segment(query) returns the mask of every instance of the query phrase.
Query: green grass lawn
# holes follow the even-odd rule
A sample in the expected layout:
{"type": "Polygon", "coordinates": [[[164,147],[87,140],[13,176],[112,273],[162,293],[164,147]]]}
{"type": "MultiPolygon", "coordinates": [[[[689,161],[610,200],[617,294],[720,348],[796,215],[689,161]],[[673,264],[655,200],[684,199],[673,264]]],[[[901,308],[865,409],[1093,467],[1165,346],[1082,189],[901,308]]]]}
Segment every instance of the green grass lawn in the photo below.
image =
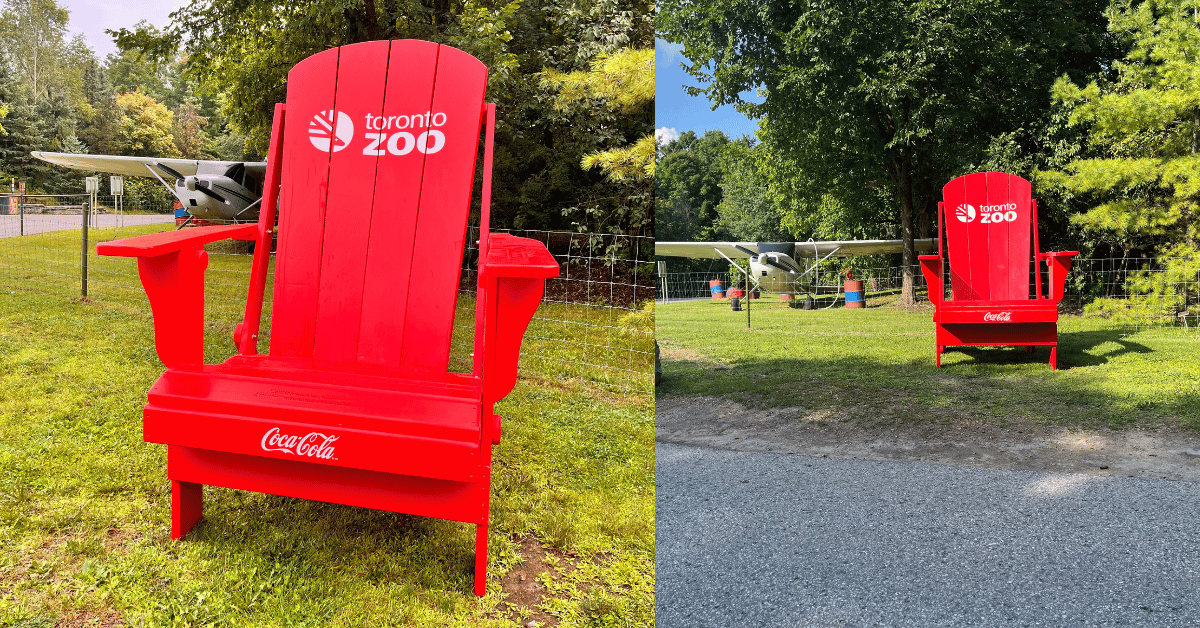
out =
{"type": "Polygon", "coordinates": [[[934,369],[934,339],[930,305],[916,311],[890,305],[894,297],[870,295],[868,309],[793,310],[765,300],[751,304],[752,331],[747,331],[745,312],[731,312],[729,302],[697,301],[657,305],[656,334],[663,351],[663,378],[655,394],[723,396],[755,408],[802,406],[814,413],[823,410],[867,424],[894,421],[933,422],[956,413],[1000,425],[1015,421],[1084,427],[1146,427],[1167,425],[1200,430],[1200,339],[1195,331],[1170,328],[1131,330],[1104,318],[1060,317],[1058,371],[1049,370],[1047,347],[1030,354],[1012,347],[965,347],[943,353],[943,369],[934,369]]]}
{"type": "MultiPolygon", "coordinates": [[[[494,453],[488,596],[471,595],[474,525],[209,487],[206,491],[205,518],[184,542],[171,542],[165,447],[142,442],[140,414],[146,391],[163,369],[153,349],[150,311],[136,284],[129,286],[132,261],[92,257],[91,299],[79,299],[69,270],[79,263],[77,232],[0,242],[0,469],[0,626],[29,628],[46,626],[512,626],[532,619],[567,626],[643,626],[653,624],[653,407],[651,398],[577,379],[570,366],[589,363],[590,345],[556,346],[547,331],[542,359],[561,365],[559,374],[524,373],[515,391],[496,408],[505,417],[504,438],[494,453]],[[545,585],[542,594],[514,597],[518,572],[545,585]]],[[[233,353],[231,333],[244,303],[246,255],[211,255],[206,350],[210,363],[233,353]]],[[[562,306],[556,325],[596,316],[594,308],[562,306]]],[[[650,336],[627,328],[628,342],[642,350],[650,336]]],[[[649,378],[649,361],[644,370],[616,378],[649,378]]],[[[110,240],[115,229],[96,234],[110,240]]]]}

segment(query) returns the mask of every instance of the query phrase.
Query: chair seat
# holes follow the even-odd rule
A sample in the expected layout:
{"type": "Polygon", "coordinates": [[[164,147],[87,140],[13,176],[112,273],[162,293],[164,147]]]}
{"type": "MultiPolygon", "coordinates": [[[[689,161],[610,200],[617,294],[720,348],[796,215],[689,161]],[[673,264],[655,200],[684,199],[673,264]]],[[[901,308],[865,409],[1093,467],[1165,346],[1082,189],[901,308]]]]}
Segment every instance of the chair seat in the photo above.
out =
{"type": "Polygon", "coordinates": [[[322,364],[313,361],[262,356],[236,356],[222,364],[169,368],[150,390],[144,412],[144,437],[145,441],[304,462],[459,481],[477,481],[480,473],[481,397],[477,381],[469,376],[445,373],[431,379],[400,378],[382,368],[366,373],[354,365],[322,364]]]}
{"type": "Polygon", "coordinates": [[[1059,319],[1057,303],[1046,299],[1030,299],[1028,300],[998,301],[947,300],[942,302],[934,315],[934,321],[943,324],[966,323],[1032,323],[1055,322],[1059,319]]]}

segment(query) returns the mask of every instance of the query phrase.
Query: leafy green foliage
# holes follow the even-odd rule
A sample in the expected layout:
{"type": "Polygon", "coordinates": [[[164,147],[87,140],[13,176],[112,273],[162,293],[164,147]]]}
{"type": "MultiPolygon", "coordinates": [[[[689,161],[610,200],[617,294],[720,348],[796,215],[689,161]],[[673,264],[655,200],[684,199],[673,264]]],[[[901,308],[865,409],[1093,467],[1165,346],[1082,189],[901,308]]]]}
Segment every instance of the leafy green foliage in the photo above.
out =
{"type": "Polygon", "coordinates": [[[733,240],[746,241],[782,241],[791,240],[790,234],[786,233],[781,225],[781,216],[774,201],[767,193],[766,181],[759,169],[757,158],[763,151],[742,142],[734,142],[729,144],[725,151],[726,173],[721,184],[722,198],[716,209],[717,213],[716,228],[729,234],[733,240]]]}
{"type": "MultiPolygon", "coordinates": [[[[830,0],[748,2],[666,0],[661,6],[659,27],[665,40],[684,43],[685,69],[706,85],[692,89],[717,104],[735,104],[741,112],[762,119],[760,137],[773,165],[766,169],[773,196],[786,214],[815,214],[833,206],[848,214],[842,224],[860,223],[867,230],[905,239],[905,268],[915,263],[911,240],[929,233],[941,185],[985,160],[994,135],[1043,124],[1048,89],[1056,76],[1096,71],[1103,56],[1102,1],[1065,4],[1044,0],[901,1],[848,3],[830,0]],[[757,92],[765,98],[760,104],[744,100],[741,94],[757,92]]],[[[905,299],[913,298],[911,274],[905,274],[905,299]]],[[[813,219],[794,219],[796,225],[813,224],[813,219]]]]}
{"type": "MultiPolygon", "coordinates": [[[[584,155],[630,146],[650,132],[654,115],[651,101],[612,111],[601,98],[589,98],[556,109],[557,96],[541,84],[541,73],[547,69],[564,73],[588,70],[596,57],[652,45],[653,5],[646,0],[589,0],[565,5],[547,0],[530,0],[522,2],[451,0],[431,4],[414,0],[380,3],[369,0],[311,0],[287,3],[275,0],[196,0],[175,14],[176,21],[162,34],[148,28],[122,29],[114,33],[120,46],[166,61],[182,50],[186,59],[184,74],[220,97],[222,111],[237,132],[244,133],[250,152],[264,153],[274,104],[284,100],[286,73],[299,60],[333,46],[378,39],[418,38],[449,44],[475,55],[489,67],[489,97],[497,102],[499,112],[494,163],[493,224],[518,228],[574,228],[595,232],[645,233],[652,229],[651,194],[648,186],[634,182],[615,187],[601,172],[585,173],[580,166],[584,155]]],[[[638,158],[636,153],[614,160],[614,165],[638,158]]]]}
{"type": "MultiPolygon", "coordinates": [[[[1095,78],[1082,87],[1066,76],[1055,83],[1053,96],[1070,110],[1070,123],[1087,131],[1088,153],[1056,169],[1039,173],[1042,179],[1090,201],[1090,209],[1074,218],[1075,223],[1090,232],[1105,234],[1125,253],[1138,250],[1166,258],[1165,275],[1189,277],[1193,283],[1198,275],[1200,221],[1196,218],[1200,203],[1200,155],[1197,151],[1200,134],[1200,29],[1196,13],[1200,5],[1191,0],[1156,0],[1145,2],[1118,1],[1107,12],[1111,34],[1130,45],[1129,53],[1112,67],[1112,75],[1095,78]]],[[[1200,304],[1200,294],[1182,294],[1169,282],[1158,282],[1159,273],[1131,276],[1127,289],[1178,313],[1200,304]]]]}
{"type": "Polygon", "coordinates": [[[656,238],[665,241],[688,241],[717,240],[723,234],[716,225],[717,209],[723,198],[722,186],[726,169],[725,152],[731,141],[722,131],[708,131],[701,137],[688,130],[675,140],[659,147],[656,158],[655,201],[656,238]]]}

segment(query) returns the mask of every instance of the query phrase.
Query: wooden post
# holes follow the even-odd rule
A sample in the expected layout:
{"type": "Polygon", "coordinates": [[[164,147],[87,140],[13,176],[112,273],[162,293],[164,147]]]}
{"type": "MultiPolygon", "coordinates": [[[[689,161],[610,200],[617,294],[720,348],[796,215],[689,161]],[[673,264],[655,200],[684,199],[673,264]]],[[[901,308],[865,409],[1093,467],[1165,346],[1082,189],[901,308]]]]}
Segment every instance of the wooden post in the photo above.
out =
{"type": "Polygon", "coordinates": [[[87,259],[88,249],[88,233],[89,211],[89,203],[84,203],[81,214],[82,218],[81,257],[81,296],[87,297],[88,269],[88,263],[87,259]]]}

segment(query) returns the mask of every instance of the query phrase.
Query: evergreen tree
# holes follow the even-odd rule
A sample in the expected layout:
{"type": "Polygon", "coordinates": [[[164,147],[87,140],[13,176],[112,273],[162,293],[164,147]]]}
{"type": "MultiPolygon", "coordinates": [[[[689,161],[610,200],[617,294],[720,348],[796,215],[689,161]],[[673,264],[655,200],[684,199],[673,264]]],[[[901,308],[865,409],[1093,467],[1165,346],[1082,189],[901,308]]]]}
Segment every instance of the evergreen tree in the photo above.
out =
{"type": "Polygon", "coordinates": [[[1146,272],[1132,278],[1130,288],[1171,311],[1183,310],[1200,302],[1200,293],[1177,290],[1176,286],[1194,285],[1200,266],[1200,86],[1200,3],[1195,0],[1118,0],[1108,11],[1111,32],[1131,45],[1130,53],[1112,67],[1116,77],[1101,76],[1081,87],[1065,76],[1054,85],[1054,96],[1071,110],[1070,122],[1088,129],[1088,150],[1100,157],[1076,159],[1061,170],[1040,173],[1043,180],[1062,186],[1068,192],[1095,201],[1089,211],[1075,217],[1075,222],[1091,231],[1108,234],[1125,250],[1138,250],[1154,254],[1167,261],[1164,275],[1153,279],[1146,272]]]}

